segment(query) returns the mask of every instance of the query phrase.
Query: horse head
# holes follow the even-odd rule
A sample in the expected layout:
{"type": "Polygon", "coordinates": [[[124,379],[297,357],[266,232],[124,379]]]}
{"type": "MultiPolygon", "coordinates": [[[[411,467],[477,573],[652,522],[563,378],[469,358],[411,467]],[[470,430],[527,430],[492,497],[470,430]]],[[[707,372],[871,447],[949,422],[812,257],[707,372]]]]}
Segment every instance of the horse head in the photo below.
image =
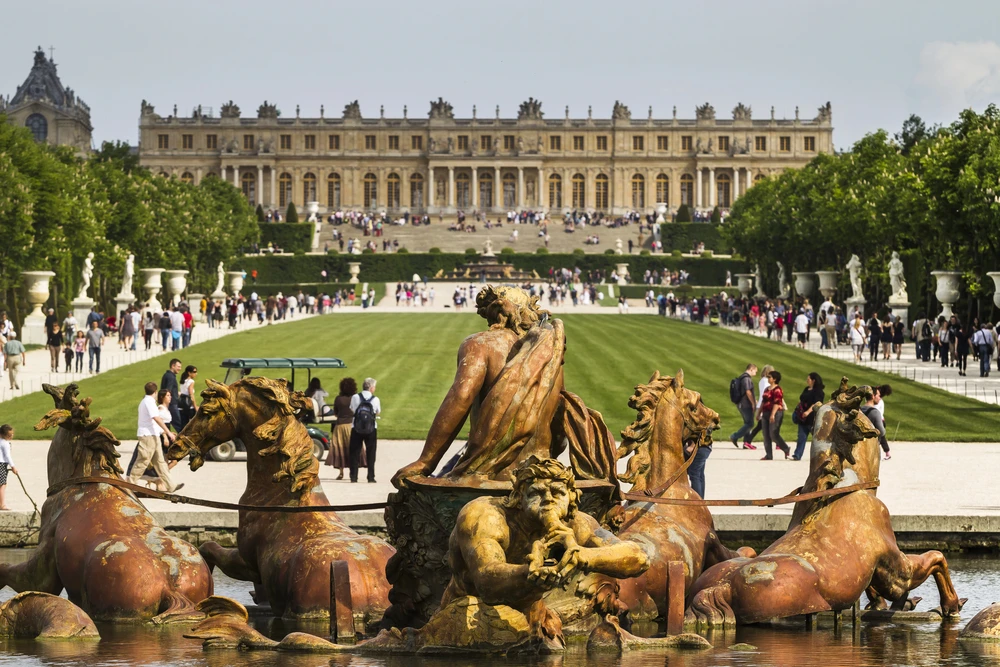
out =
{"type": "MultiPolygon", "coordinates": [[[[685,459],[685,450],[711,445],[713,432],[720,424],[719,415],[704,404],[700,394],[685,387],[683,371],[679,370],[675,376],[661,376],[657,370],[647,384],[637,386],[633,395],[629,400],[629,407],[637,411],[637,419],[621,432],[622,442],[618,449],[618,459],[633,453],[622,480],[633,484],[633,491],[654,489],[667,480],[669,475],[682,465],[685,459]]],[[[686,477],[677,482],[687,486],[686,477]]]]}
{"type": "Polygon", "coordinates": [[[74,476],[113,475],[121,474],[122,470],[116,460],[120,456],[116,450],[120,443],[108,429],[101,425],[101,418],[89,419],[90,398],[80,401],[76,401],[77,391],[75,383],[64,390],[52,385],[45,385],[43,390],[52,395],[57,407],[45,414],[34,427],[37,432],[55,427],[59,429],[50,446],[48,454],[48,482],[52,484],[74,476]]]}

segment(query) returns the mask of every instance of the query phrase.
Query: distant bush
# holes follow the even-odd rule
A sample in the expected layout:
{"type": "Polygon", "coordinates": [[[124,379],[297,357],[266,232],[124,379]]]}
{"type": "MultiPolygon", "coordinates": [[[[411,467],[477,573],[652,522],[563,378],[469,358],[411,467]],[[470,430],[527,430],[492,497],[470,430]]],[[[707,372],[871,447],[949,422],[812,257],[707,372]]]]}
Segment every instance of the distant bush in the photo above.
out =
{"type": "Polygon", "coordinates": [[[616,250],[609,248],[604,251],[605,256],[606,255],[614,255],[616,250]]]}
{"type": "Polygon", "coordinates": [[[677,212],[675,221],[679,223],[684,222],[692,222],[692,217],[691,210],[687,204],[682,204],[679,208],[677,212]]]}
{"type": "Polygon", "coordinates": [[[375,254],[373,250],[369,248],[366,248],[362,250],[362,254],[365,255],[371,255],[375,254]]]}
{"type": "Polygon", "coordinates": [[[582,256],[586,254],[584,250],[581,248],[577,248],[572,251],[572,255],[582,256]]]}
{"type": "Polygon", "coordinates": [[[428,251],[428,253],[433,254],[441,254],[442,252],[440,248],[438,247],[431,247],[428,251]]]}
{"type": "Polygon", "coordinates": [[[714,257],[714,252],[711,250],[705,250],[701,253],[701,257],[706,258],[710,258],[714,257]]]}
{"type": "Polygon", "coordinates": [[[500,252],[501,255],[511,255],[516,254],[515,250],[513,248],[509,247],[503,247],[500,252]]]}
{"type": "Polygon", "coordinates": [[[671,251],[671,256],[677,258],[678,258],[682,257],[683,253],[680,249],[673,249],[675,250],[671,251]]]}
{"type": "Polygon", "coordinates": [[[549,249],[543,246],[536,249],[536,254],[542,255],[546,255],[550,254],[550,253],[549,249]]]}
{"type": "Polygon", "coordinates": [[[711,214],[710,221],[713,224],[721,224],[721,214],[720,210],[718,206],[715,206],[711,214]]]}
{"type": "Polygon", "coordinates": [[[474,248],[466,248],[464,252],[467,255],[474,255],[478,254],[478,251],[474,248]]]}
{"type": "Polygon", "coordinates": [[[639,254],[642,256],[646,256],[651,254],[650,250],[644,249],[642,249],[639,254]]]}
{"type": "Polygon", "coordinates": [[[288,206],[286,210],[285,222],[291,223],[295,223],[299,222],[297,211],[293,202],[289,202],[288,206]]]}

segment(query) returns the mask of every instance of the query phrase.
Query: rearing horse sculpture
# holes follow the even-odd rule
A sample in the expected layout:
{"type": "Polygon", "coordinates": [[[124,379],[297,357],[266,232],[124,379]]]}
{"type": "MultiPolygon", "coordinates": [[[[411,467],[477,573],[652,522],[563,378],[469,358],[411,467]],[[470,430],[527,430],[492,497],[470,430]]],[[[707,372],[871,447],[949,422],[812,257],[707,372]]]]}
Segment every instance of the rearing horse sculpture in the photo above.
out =
{"type": "MultiPolygon", "coordinates": [[[[909,592],[933,575],[937,583],[943,617],[956,616],[965,602],[957,597],[944,556],[936,550],[919,555],[904,555],[897,546],[888,510],[871,489],[860,489],[841,495],[824,497],[797,503],[787,532],[756,558],[739,558],[717,565],[702,574],[689,595],[688,620],[704,625],[729,625],[758,622],[815,612],[848,609],[866,589],[892,600],[894,610],[903,610],[909,592]]],[[[846,389],[846,381],[831,403],[822,406],[817,414],[811,460],[811,472],[801,491],[807,492],[846,487],[877,480],[880,461],[876,430],[858,408],[872,395],[869,387],[846,389]]]]}
{"type": "MultiPolygon", "coordinates": [[[[106,484],[88,483],[71,485],[48,497],[42,506],[39,545],[28,561],[15,565],[0,564],[0,586],[9,586],[18,591],[34,590],[58,595],[65,588],[70,600],[82,608],[96,621],[121,622],[160,621],[183,621],[203,617],[194,605],[214,593],[210,570],[194,546],[165,532],[131,492],[106,484]]],[[[76,477],[104,477],[118,480],[122,471],[117,461],[119,440],[96,419],[89,419],[89,399],[78,401],[75,383],[63,390],[51,385],[42,385],[57,404],[35,427],[37,431],[59,426],[47,452],[49,487],[76,477]]]]}
{"type": "MultiPolygon", "coordinates": [[[[355,616],[362,626],[379,621],[388,604],[389,585],[385,576],[385,564],[395,550],[380,538],[356,533],[334,513],[307,512],[285,513],[240,510],[236,549],[226,549],[211,541],[200,548],[210,567],[218,566],[230,577],[255,583],[257,602],[268,602],[275,614],[303,618],[329,617],[331,560],[348,561],[355,616]]],[[[247,505],[317,506],[330,504],[318,481],[318,462],[312,455],[311,438],[294,413],[306,407],[306,398],[300,393],[290,392],[285,381],[250,376],[228,386],[209,380],[197,415],[187,424],[168,453],[173,460],[190,455],[190,468],[195,471],[204,463],[203,455],[219,444],[238,437],[247,449],[247,485],[239,503],[247,505]]]]}
{"type": "MultiPolygon", "coordinates": [[[[621,480],[632,484],[632,493],[650,492],[657,497],[697,499],[698,495],[691,487],[686,473],[680,471],[685,461],[685,445],[697,446],[711,443],[711,431],[719,426],[719,415],[703,404],[700,394],[685,387],[683,372],[679,370],[673,378],[655,372],[647,385],[638,385],[628,404],[637,411],[637,419],[621,433],[623,441],[618,450],[618,458],[632,454],[621,480]]],[[[651,560],[651,567],[640,577],[620,581],[620,600],[629,606],[633,619],[652,619],[666,612],[667,570],[669,561],[684,562],[686,591],[706,567],[741,555],[753,555],[753,550],[745,547],[738,553],[726,548],[715,533],[713,519],[707,507],[632,502],[626,509],[619,537],[635,541],[645,546],[651,560]]]]}

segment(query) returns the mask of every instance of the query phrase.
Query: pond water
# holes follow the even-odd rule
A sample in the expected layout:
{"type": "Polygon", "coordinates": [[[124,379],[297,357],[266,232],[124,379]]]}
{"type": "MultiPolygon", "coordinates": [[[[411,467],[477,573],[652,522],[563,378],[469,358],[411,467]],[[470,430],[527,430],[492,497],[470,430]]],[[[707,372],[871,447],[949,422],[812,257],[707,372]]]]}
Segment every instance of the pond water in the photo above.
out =
{"type": "MultiPolygon", "coordinates": [[[[583,644],[573,644],[565,655],[533,659],[503,659],[496,662],[515,667],[531,665],[559,667],[698,667],[766,665],[797,667],[840,667],[944,665],[958,667],[1000,664],[1000,646],[959,641],[958,632],[979,610],[1000,599],[1000,558],[995,556],[952,555],[949,560],[953,581],[960,596],[969,598],[959,623],[863,623],[859,641],[852,636],[849,614],[845,615],[844,629],[837,634],[825,620],[814,633],[797,627],[743,627],[734,632],[707,635],[715,649],[697,652],[663,651],[635,652],[619,657],[587,657],[583,644]],[[732,651],[728,647],[738,642],[750,643],[758,649],[751,652],[732,651]]],[[[202,651],[199,641],[183,639],[183,627],[100,626],[101,642],[40,642],[20,640],[0,641],[0,665],[48,665],[98,667],[139,664],[225,667],[232,665],[311,667],[317,666],[428,667],[464,667],[474,664],[475,658],[433,658],[294,655],[269,652],[202,651]]],[[[326,623],[297,624],[277,619],[254,619],[256,629],[277,639],[296,629],[326,637],[326,623]]],[[[251,605],[248,583],[235,581],[216,571],[216,592],[251,605]]],[[[924,597],[917,610],[930,610],[938,604],[936,589],[931,579],[910,595],[924,597]]],[[[0,561],[18,562],[31,552],[26,550],[0,550],[0,561]]],[[[0,592],[0,602],[9,599],[14,593],[9,589],[0,592]]]]}

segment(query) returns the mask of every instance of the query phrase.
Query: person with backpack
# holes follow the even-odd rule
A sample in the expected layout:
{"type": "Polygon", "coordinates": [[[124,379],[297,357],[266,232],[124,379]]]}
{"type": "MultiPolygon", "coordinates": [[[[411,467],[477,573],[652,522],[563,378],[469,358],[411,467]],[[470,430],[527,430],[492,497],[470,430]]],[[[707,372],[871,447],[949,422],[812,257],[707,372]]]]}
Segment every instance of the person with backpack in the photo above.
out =
{"type": "Polygon", "coordinates": [[[916,358],[921,361],[926,362],[930,360],[930,349],[932,334],[931,326],[924,312],[919,312],[917,320],[913,323],[912,333],[913,339],[916,344],[916,358]]]}
{"type": "Polygon", "coordinates": [[[350,407],[354,415],[352,425],[349,448],[350,464],[350,480],[353,484],[358,482],[358,470],[360,466],[361,448],[365,445],[368,467],[368,483],[376,483],[374,474],[376,457],[377,441],[377,419],[381,412],[380,399],[374,395],[376,387],[376,380],[370,377],[363,380],[362,391],[352,396],[350,407]]]}
{"type": "Polygon", "coordinates": [[[739,440],[749,434],[753,427],[756,402],[753,393],[752,378],[757,374],[757,366],[751,362],[746,368],[745,372],[731,381],[730,388],[730,399],[737,407],[743,419],[743,426],[730,436],[730,441],[739,449],[739,440]]]}

